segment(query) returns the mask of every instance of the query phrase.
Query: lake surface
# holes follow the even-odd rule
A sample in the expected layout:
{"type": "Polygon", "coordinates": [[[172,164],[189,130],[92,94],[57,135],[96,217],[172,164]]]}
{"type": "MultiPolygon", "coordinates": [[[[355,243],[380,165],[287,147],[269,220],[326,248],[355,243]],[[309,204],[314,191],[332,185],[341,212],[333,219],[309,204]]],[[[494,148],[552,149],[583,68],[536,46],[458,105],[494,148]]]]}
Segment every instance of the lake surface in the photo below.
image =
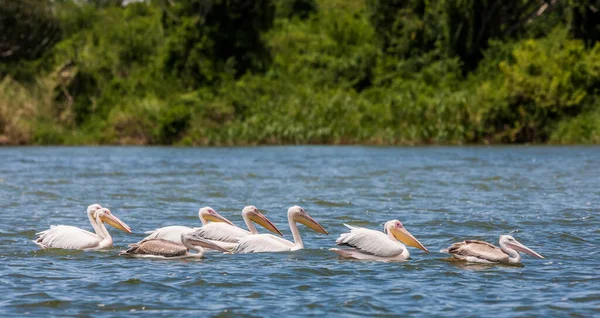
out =
{"type": "Polygon", "coordinates": [[[92,315],[101,317],[127,313],[178,316],[197,315],[227,317],[247,316],[338,315],[348,316],[412,314],[416,316],[599,316],[600,308],[600,147],[484,147],[444,148],[306,147],[206,148],[137,148],[101,147],[79,148],[0,148],[0,315],[92,315]],[[295,252],[240,255],[209,253],[201,260],[161,260],[124,258],[117,253],[145,236],[143,232],[167,225],[199,226],[197,210],[209,205],[241,227],[241,208],[254,204],[291,239],[285,212],[290,205],[300,204],[331,233],[328,237],[299,226],[307,249],[295,252]],[[409,262],[391,263],[341,260],[328,249],[345,229],[343,223],[378,229],[389,219],[400,219],[408,230],[428,248],[430,253],[412,248],[409,262]],[[84,210],[91,203],[101,203],[134,229],[131,236],[108,226],[116,245],[111,249],[94,252],[41,250],[31,241],[37,232],[59,223],[92,230],[84,210]],[[546,257],[542,260],[523,255],[523,266],[470,266],[450,261],[439,250],[464,239],[481,239],[497,245],[500,234],[509,234],[546,257]]]}

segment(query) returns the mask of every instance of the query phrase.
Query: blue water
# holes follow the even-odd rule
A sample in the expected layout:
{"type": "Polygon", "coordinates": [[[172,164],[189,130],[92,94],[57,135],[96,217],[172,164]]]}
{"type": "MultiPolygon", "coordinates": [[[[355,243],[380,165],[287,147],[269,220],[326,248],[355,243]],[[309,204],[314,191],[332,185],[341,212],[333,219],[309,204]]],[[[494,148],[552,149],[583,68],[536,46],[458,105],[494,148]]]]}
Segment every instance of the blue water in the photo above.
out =
{"type": "Polygon", "coordinates": [[[416,316],[600,316],[600,147],[500,147],[432,148],[324,147],[187,148],[92,148],[0,148],[0,315],[93,315],[98,317],[132,313],[171,316],[197,315],[227,317],[239,316],[340,315],[347,316],[412,314],[416,316]],[[198,225],[197,210],[209,205],[240,226],[242,207],[250,204],[257,206],[291,239],[286,220],[287,206],[300,204],[331,233],[327,237],[300,226],[306,249],[297,252],[244,255],[207,254],[203,260],[160,260],[124,258],[117,253],[145,236],[142,232],[166,225],[198,225]],[[337,236],[345,230],[342,223],[380,229],[385,221],[396,218],[432,252],[411,249],[411,259],[403,264],[341,260],[329,250],[337,236]],[[36,233],[54,224],[68,224],[92,230],[84,210],[91,203],[101,203],[133,228],[131,236],[109,227],[115,243],[114,248],[95,252],[40,250],[32,241],[36,233]],[[546,257],[542,260],[523,255],[523,266],[470,266],[450,261],[439,250],[464,239],[480,239],[496,244],[500,234],[509,234],[546,257]]]}

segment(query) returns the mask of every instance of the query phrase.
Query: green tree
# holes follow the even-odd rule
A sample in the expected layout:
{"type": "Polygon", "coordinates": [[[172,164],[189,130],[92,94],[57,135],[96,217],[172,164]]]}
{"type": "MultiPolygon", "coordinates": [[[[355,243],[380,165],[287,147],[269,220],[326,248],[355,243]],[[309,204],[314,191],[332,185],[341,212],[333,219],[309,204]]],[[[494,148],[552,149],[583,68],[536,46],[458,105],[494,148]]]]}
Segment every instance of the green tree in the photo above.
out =
{"type": "Polygon", "coordinates": [[[13,64],[9,65],[8,63],[20,62],[26,60],[34,60],[39,58],[60,39],[60,31],[59,22],[52,13],[52,1],[46,0],[37,1],[35,0],[24,0],[20,1],[8,0],[0,0],[0,78],[7,74],[20,78],[31,77],[36,70],[32,69],[26,70],[28,72],[20,72],[25,70],[13,64]]]}
{"type": "Polygon", "coordinates": [[[272,24],[275,12],[275,8],[270,0],[193,0],[176,2],[172,5],[168,1],[163,5],[164,9],[163,22],[168,37],[167,50],[164,64],[165,70],[183,81],[184,85],[191,88],[196,88],[202,85],[209,85],[222,76],[231,76],[238,77],[249,71],[258,71],[266,69],[270,59],[269,51],[265,48],[260,32],[267,30],[272,24]]]}
{"type": "Polygon", "coordinates": [[[578,39],[582,39],[588,47],[594,46],[595,42],[600,41],[600,0],[581,0],[579,1],[571,1],[571,17],[570,30],[573,37],[578,39]]]}

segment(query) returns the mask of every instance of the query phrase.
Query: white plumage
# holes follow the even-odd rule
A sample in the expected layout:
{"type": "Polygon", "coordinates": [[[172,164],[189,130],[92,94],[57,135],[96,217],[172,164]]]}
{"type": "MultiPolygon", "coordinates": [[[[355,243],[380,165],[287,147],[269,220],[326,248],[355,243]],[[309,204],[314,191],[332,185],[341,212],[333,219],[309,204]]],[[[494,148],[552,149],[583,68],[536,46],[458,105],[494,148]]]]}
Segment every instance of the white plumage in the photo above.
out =
{"type": "Polygon", "coordinates": [[[241,228],[224,223],[210,223],[202,227],[194,229],[194,232],[198,234],[201,237],[211,240],[236,243],[241,238],[251,234],[252,233],[241,228]]]}
{"type": "Polygon", "coordinates": [[[43,248],[81,249],[79,250],[90,249],[99,249],[112,246],[112,239],[107,240],[96,234],[73,226],[61,225],[53,226],[48,230],[37,233],[38,239],[34,242],[43,248]]]}
{"type": "Polygon", "coordinates": [[[410,254],[406,246],[399,241],[401,240],[410,245],[427,251],[427,249],[406,230],[400,221],[396,220],[390,220],[384,226],[384,230],[387,234],[382,232],[365,228],[352,226],[344,224],[351,231],[348,233],[343,233],[336,241],[337,245],[351,247],[345,249],[331,248],[332,251],[343,257],[364,260],[399,261],[403,261],[409,258],[410,254]]]}
{"type": "Polygon", "coordinates": [[[161,239],[181,244],[181,236],[191,232],[199,228],[194,228],[183,226],[169,226],[161,228],[156,229],[153,231],[148,231],[144,233],[149,235],[143,239],[145,240],[156,239],[161,239]]]}
{"type": "MultiPolygon", "coordinates": [[[[177,243],[182,244],[181,237],[186,234],[190,233],[193,231],[200,229],[201,228],[195,228],[184,226],[168,226],[145,232],[145,234],[150,234],[143,240],[158,239],[162,239],[170,241],[177,243]]],[[[198,215],[203,227],[209,224],[213,224],[214,222],[222,222],[229,224],[233,224],[230,221],[223,217],[219,214],[213,209],[209,207],[204,207],[199,209],[198,215]],[[213,223],[208,223],[209,221],[213,222],[213,223]]]]}
{"type": "Polygon", "coordinates": [[[119,219],[111,213],[109,209],[103,208],[97,204],[88,206],[87,212],[90,222],[96,233],[91,232],[72,226],[63,225],[53,226],[48,230],[36,233],[38,237],[34,242],[42,248],[78,249],[82,250],[91,249],[100,249],[112,246],[113,240],[103,223],[106,222],[113,226],[126,232],[131,233],[131,229],[119,219]]]}
{"type": "Polygon", "coordinates": [[[294,243],[271,234],[258,234],[245,237],[241,239],[233,251],[233,253],[250,253],[273,252],[278,252],[298,250],[304,247],[295,245],[294,243]]]}
{"type": "Polygon", "coordinates": [[[288,221],[294,240],[294,242],[289,241],[270,234],[265,234],[249,235],[244,237],[239,240],[239,244],[233,249],[233,253],[247,253],[291,251],[303,249],[304,245],[297,226],[295,222],[299,222],[316,231],[323,234],[328,234],[322,226],[311,217],[300,206],[293,206],[288,209],[288,221]]]}
{"type": "Polygon", "coordinates": [[[249,230],[248,231],[236,226],[221,222],[217,223],[210,223],[200,228],[196,229],[192,232],[200,237],[210,240],[215,244],[226,249],[231,249],[237,246],[239,240],[247,236],[258,235],[259,233],[253,222],[255,222],[264,227],[268,230],[278,234],[282,235],[280,231],[254,206],[246,206],[242,211],[242,215],[245,223],[249,230]]]}
{"type": "Polygon", "coordinates": [[[379,231],[369,229],[360,227],[355,227],[345,224],[344,225],[351,230],[349,233],[343,233],[336,241],[337,245],[345,245],[354,248],[359,252],[383,257],[393,257],[406,253],[406,258],[409,256],[406,247],[400,242],[392,240],[385,234],[379,231]]]}

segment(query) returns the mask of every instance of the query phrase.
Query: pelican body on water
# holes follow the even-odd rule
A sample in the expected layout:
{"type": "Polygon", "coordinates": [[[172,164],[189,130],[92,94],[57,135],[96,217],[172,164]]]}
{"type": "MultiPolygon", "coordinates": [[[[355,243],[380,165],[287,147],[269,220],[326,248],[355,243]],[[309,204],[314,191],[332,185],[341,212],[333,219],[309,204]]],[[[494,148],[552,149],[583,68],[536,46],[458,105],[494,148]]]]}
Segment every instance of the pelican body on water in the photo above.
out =
{"type": "Polygon", "coordinates": [[[87,209],[87,215],[95,233],[90,232],[73,226],[61,225],[52,226],[47,230],[35,234],[38,236],[34,242],[42,248],[56,248],[67,249],[90,250],[107,248],[113,246],[113,241],[104,224],[105,222],[110,225],[127,233],[131,233],[131,228],[111,213],[109,209],[103,208],[98,204],[92,204],[87,209]]]}
{"type": "Polygon", "coordinates": [[[302,208],[298,206],[293,206],[288,209],[288,222],[293,236],[294,242],[269,234],[259,234],[246,236],[240,239],[237,246],[233,249],[233,253],[247,253],[270,252],[293,251],[305,248],[296,223],[297,222],[301,223],[317,232],[328,235],[327,231],[302,208]]]}
{"type": "Polygon", "coordinates": [[[522,244],[509,235],[501,235],[499,239],[500,248],[484,241],[472,240],[466,240],[462,242],[452,244],[445,252],[449,253],[454,259],[468,262],[494,264],[494,263],[509,264],[517,264],[521,263],[521,256],[519,252],[525,253],[540,259],[544,258],[543,256],[522,244]]]}
{"type": "Polygon", "coordinates": [[[407,231],[399,220],[392,220],[385,223],[384,228],[385,233],[378,231],[344,224],[351,231],[348,233],[343,233],[336,241],[337,245],[351,247],[344,249],[332,248],[330,250],[345,258],[364,260],[395,261],[402,261],[407,260],[410,256],[408,249],[402,242],[410,246],[418,248],[428,252],[428,251],[414,236],[407,231]]]}
{"type": "MultiPolygon", "coordinates": [[[[293,237],[293,242],[271,234],[259,234],[253,222],[278,235],[282,235],[281,231],[254,206],[246,206],[241,212],[248,231],[238,227],[209,207],[199,209],[199,217],[203,225],[200,229],[181,226],[167,226],[147,233],[152,233],[138,243],[132,244],[120,255],[170,258],[203,257],[205,248],[228,253],[251,253],[293,251],[303,249],[304,245],[297,224],[301,223],[319,233],[329,233],[300,206],[291,206],[287,212],[288,221],[293,237]]],[[[329,249],[342,257],[361,260],[402,261],[409,259],[410,255],[407,245],[428,252],[427,248],[409,232],[399,220],[392,220],[385,223],[383,232],[344,224],[350,231],[342,234],[336,239],[336,245],[349,247],[329,249]]],[[[87,207],[87,215],[95,233],[72,226],[61,225],[53,226],[48,230],[37,233],[36,244],[43,248],[52,248],[90,250],[107,248],[113,246],[113,241],[104,223],[131,234],[131,228],[105,208],[98,204],[93,204],[87,207]]],[[[468,240],[453,244],[442,252],[449,253],[454,260],[488,264],[518,264],[522,261],[519,251],[543,260],[542,255],[522,244],[509,235],[501,235],[499,239],[500,248],[484,241],[468,240]]]]}
{"type": "Polygon", "coordinates": [[[279,229],[265,216],[254,206],[246,206],[242,211],[242,216],[248,230],[243,229],[232,224],[224,222],[213,222],[192,231],[192,232],[198,236],[212,241],[213,243],[226,249],[232,249],[236,247],[240,239],[247,236],[260,234],[253,222],[257,223],[266,229],[281,236],[284,236],[279,229]]]}
{"type": "Polygon", "coordinates": [[[137,243],[130,244],[128,249],[119,254],[123,255],[139,257],[179,258],[201,258],[204,254],[204,248],[212,249],[224,252],[229,252],[210,241],[203,238],[193,233],[189,232],[181,235],[182,245],[168,240],[160,239],[145,239],[137,243]],[[189,253],[190,250],[197,252],[195,253],[189,253]]]}
{"type": "MultiPolygon", "coordinates": [[[[185,226],[166,226],[168,227],[159,228],[152,231],[145,232],[149,235],[144,240],[155,239],[162,239],[170,241],[177,243],[182,244],[181,238],[183,234],[199,229],[185,226]]],[[[208,222],[222,222],[230,225],[234,224],[222,216],[210,207],[204,207],[199,209],[198,215],[201,222],[202,226],[206,226],[212,224],[208,222]]]]}

